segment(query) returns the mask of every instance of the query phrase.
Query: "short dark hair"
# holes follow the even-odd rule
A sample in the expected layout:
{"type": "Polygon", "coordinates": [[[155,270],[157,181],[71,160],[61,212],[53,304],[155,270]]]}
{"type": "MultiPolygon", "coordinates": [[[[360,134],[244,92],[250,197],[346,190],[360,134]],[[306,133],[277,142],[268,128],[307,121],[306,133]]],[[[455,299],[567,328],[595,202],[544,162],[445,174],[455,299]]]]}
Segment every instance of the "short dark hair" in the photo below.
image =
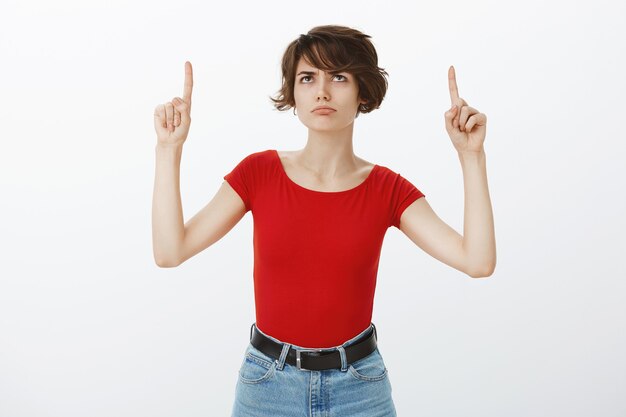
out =
{"type": "Polygon", "coordinates": [[[343,26],[333,25],[325,25],[312,28],[307,34],[302,34],[288,45],[282,57],[282,86],[277,93],[277,98],[270,97],[276,109],[283,111],[295,107],[294,91],[295,73],[298,62],[301,57],[314,66],[325,71],[340,72],[347,72],[353,74],[358,83],[359,91],[359,99],[365,99],[366,103],[360,104],[357,113],[368,113],[380,107],[388,87],[387,79],[388,73],[382,68],[378,66],[378,56],[369,36],[355,29],[343,26]]]}

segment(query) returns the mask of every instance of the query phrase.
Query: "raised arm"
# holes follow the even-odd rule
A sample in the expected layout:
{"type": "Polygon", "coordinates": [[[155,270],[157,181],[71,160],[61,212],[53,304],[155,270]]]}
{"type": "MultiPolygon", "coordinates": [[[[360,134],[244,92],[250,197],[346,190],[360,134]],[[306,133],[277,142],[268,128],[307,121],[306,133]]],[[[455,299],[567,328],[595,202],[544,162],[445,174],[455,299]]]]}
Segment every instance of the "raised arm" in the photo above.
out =
{"type": "Polygon", "coordinates": [[[183,146],[188,134],[191,120],[190,116],[193,81],[191,62],[186,62],[183,98],[176,97],[170,102],[157,106],[154,113],[155,128],[157,135],[155,177],[152,210],[152,227],[153,253],[156,264],[162,267],[175,267],[220,239],[245,215],[245,206],[238,194],[225,181],[210,202],[184,225],[180,189],[180,164],[183,146]]]}
{"type": "Polygon", "coordinates": [[[492,208],[488,188],[486,166],[486,157],[483,145],[486,133],[486,115],[467,105],[466,101],[459,97],[454,66],[448,69],[449,90],[452,107],[444,114],[446,129],[454,146],[457,150],[463,173],[465,201],[464,220],[464,232],[462,236],[438,217],[424,198],[420,198],[405,209],[400,220],[400,229],[418,246],[435,258],[474,278],[488,277],[493,274],[496,264],[496,248],[492,208]]]}

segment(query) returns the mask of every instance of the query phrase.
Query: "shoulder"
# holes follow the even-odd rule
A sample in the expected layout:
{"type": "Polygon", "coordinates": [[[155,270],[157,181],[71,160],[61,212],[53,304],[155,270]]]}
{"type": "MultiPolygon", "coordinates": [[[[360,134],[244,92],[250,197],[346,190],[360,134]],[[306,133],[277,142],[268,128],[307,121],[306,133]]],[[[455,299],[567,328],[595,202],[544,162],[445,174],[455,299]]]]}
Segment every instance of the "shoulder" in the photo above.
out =
{"type": "Polygon", "coordinates": [[[297,151],[288,151],[270,150],[270,152],[269,156],[274,157],[278,157],[278,158],[283,166],[287,167],[292,165],[293,158],[296,152],[297,151]]]}
{"type": "Polygon", "coordinates": [[[250,153],[243,156],[239,161],[239,165],[243,165],[253,167],[261,167],[267,164],[272,161],[272,158],[275,158],[275,150],[263,150],[250,153]]]}
{"type": "Polygon", "coordinates": [[[268,160],[274,157],[275,157],[277,151],[276,151],[272,149],[266,149],[268,150],[263,150],[254,152],[247,155],[246,155],[244,159],[258,161],[268,160]]]}
{"type": "Polygon", "coordinates": [[[400,196],[415,192],[421,195],[421,192],[411,180],[404,176],[398,171],[383,165],[377,164],[377,168],[376,183],[382,193],[388,196],[400,196]]]}
{"type": "Polygon", "coordinates": [[[356,158],[359,162],[359,167],[360,165],[359,171],[361,175],[359,176],[363,177],[367,177],[370,172],[374,170],[377,164],[370,162],[359,157],[356,158]]]}
{"type": "Polygon", "coordinates": [[[377,177],[383,182],[388,184],[397,181],[402,177],[399,173],[385,165],[376,164],[377,168],[377,177]]]}
{"type": "Polygon", "coordinates": [[[400,173],[402,172],[396,169],[393,169],[385,165],[380,164],[376,164],[378,168],[379,176],[385,180],[393,183],[405,181],[408,179],[400,173]]]}

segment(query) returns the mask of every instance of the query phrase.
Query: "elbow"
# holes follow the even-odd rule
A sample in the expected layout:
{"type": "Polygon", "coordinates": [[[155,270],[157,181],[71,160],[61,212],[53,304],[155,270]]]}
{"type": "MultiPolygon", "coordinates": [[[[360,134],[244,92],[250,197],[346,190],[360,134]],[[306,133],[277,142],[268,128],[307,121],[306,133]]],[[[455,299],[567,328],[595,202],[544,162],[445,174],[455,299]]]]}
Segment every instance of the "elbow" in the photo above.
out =
{"type": "Polygon", "coordinates": [[[157,262],[156,265],[162,268],[171,268],[176,267],[180,264],[173,263],[161,262],[157,262]]]}
{"type": "Polygon", "coordinates": [[[180,265],[179,263],[169,262],[156,262],[157,266],[158,266],[162,268],[172,268],[176,267],[180,265]]]}
{"type": "Polygon", "coordinates": [[[155,261],[156,265],[162,268],[171,268],[179,266],[182,263],[176,260],[158,257],[155,257],[155,261]]]}
{"type": "Polygon", "coordinates": [[[469,270],[468,275],[472,278],[486,278],[494,274],[495,268],[495,263],[492,263],[492,264],[484,266],[481,268],[469,270]]]}
{"type": "Polygon", "coordinates": [[[153,248],[153,257],[155,262],[158,267],[165,268],[171,268],[179,266],[182,262],[181,261],[181,254],[179,248],[161,247],[157,248],[155,245],[153,248]]]}

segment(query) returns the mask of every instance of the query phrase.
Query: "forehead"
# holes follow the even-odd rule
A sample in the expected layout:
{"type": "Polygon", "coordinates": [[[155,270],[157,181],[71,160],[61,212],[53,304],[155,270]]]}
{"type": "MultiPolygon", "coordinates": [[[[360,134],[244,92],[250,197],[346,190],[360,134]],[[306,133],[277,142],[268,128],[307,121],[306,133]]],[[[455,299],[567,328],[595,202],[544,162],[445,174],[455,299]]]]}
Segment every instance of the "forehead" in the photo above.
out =
{"type": "Polygon", "coordinates": [[[298,61],[296,68],[298,70],[311,70],[316,71],[319,69],[305,60],[304,57],[300,57],[298,61]]]}
{"type": "MultiPolygon", "coordinates": [[[[312,64],[307,61],[306,61],[304,57],[300,57],[298,61],[296,68],[296,74],[297,74],[301,71],[309,71],[315,73],[319,71],[323,72],[323,73],[327,71],[325,71],[316,67],[312,64]]],[[[334,71],[332,70],[328,70],[328,73],[332,73],[334,71]]]]}

